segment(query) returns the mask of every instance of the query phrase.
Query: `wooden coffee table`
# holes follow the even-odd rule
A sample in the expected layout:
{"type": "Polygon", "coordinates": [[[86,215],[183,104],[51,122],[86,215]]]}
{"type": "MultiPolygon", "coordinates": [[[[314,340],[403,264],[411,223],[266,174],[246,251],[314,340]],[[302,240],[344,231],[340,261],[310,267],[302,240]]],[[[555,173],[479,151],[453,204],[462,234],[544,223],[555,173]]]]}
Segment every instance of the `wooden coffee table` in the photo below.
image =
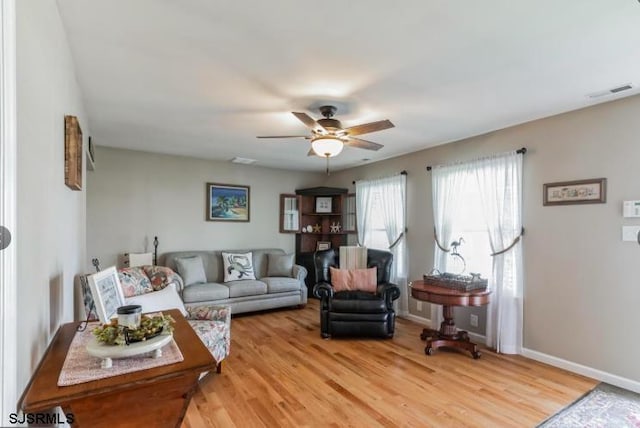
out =
{"type": "Polygon", "coordinates": [[[481,358],[476,343],[471,342],[466,331],[458,331],[454,321],[453,308],[457,306],[480,306],[488,304],[491,291],[485,290],[461,291],[439,286],[425,284],[423,280],[419,280],[410,282],[411,296],[418,300],[442,305],[444,321],[442,322],[439,330],[424,328],[419,338],[426,341],[425,354],[432,355],[434,349],[441,347],[453,347],[470,351],[474,359],[481,358]]]}
{"type": "Polygon", "coordinates": [[[19,403],[19,407],[26,413],[44,412],[57,406],[61,406],[65,414],[73,414],[74,426],[92,427],[139,426],[170,427],[179,427],[183,419],[190,400],[197,386],[200,373],[216,369],[216,362],[208,350],[182,315],[178,310],[162,311],[172,316],[176,321],[173,336],[184,358],[182,362],[74,385],[61,387],[57,386],[58,378],[71,342],[76,332],[78,322],[62,325],[55,335],[32,377],[19,403]]]}

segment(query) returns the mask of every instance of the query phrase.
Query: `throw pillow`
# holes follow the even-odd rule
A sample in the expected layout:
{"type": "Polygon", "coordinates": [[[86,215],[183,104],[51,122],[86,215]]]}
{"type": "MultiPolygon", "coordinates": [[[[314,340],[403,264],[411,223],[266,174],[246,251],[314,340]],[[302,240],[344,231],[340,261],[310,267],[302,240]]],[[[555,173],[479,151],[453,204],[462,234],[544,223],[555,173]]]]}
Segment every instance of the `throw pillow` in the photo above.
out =
{"type": "Polygon", "coordinates": [[[338,269],[330,267],[331,284],[336,292],[340,291],[357,290],[375,293],[377,289],[377,272],[375,267],[364,269],[338,269]]]}
{"type": "Polygon", "coordinates": [[[176,283],[178,289],[182,289],[182,280],[178,274],[168,267],[151,265],[145,265],[143,268],[149,279],[153,290],[158,291],[164,288],[171,283],[176,283]]]}
{"type": "Polygon", "coordinates": [[[127,305],[141,305],[143,313],[155,312],[172,309],[179,309],[184,316],[188,316],[188,314],[181,299],[177,292],[174,284],[170,284],[166,287],[159,291],[152,292],[142,295],[126,298],[125,301],[127,305]]]}
{"type": "Polygon", "coordinates": [[[142,268],[138,267],[133,267],[129,268],[118,269],[118,274],[124,297],[130,297],[147,293],[153,291],[150,280],[149,279],[142,268]]]}
{"type": "Polygon", "coordinates": [[[184,285],[187,286],[194,284],[203,283],[207,282],[202,259],[200,256],[192,256],[190,257],[178,258],[175,260],[177,269],[179,274],[182,278],[184,285]]]}
{"type": "Polygon", "coordinates": [[[292,277],[293,268],[294,262],[294,254],[274,254],[270,253],[267,255],[268,259],[267,277],[292,277]]]}
{"type": "Polygon", "coordinates": [[[253,266],[252,256],[252,252],[244,253],[234,253],[222,252],[223,263],[224,267],[224,282],[228,282],[240,280],[256,279],[253,266]]]}

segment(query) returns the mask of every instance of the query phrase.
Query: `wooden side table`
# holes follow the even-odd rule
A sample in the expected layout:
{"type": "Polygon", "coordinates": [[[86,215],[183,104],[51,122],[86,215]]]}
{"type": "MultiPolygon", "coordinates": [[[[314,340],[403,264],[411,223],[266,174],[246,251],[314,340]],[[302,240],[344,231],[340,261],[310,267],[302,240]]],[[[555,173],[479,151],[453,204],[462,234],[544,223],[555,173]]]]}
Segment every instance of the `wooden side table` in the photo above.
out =
{"type": "Polygon", "coordinates": [[[74,426],[100,427],[133,426],[179,427],[183,419],[191,397],[196,389],[200,373],[216,369],[216,362],[208,350],[182,315],[178,310],[162,311],[176,320],[173,336],[184,358],[182,362],[79,384],[61,387],[57,386],[58,378],[71,342],[76,332],[79,322],[69,323],[61,326],[50,344],[19,402],[19,407],[26,413],[42,412],[60,405],[65,414],[73,414],[74,426]]]}
{"type": "Polygon", "coordinates": [[[455,325],[453,311],[454,306],[480,306],[488,304],[491,291],[486,290],[460,291],[444,287],[426,284],[421,280],[410,282],[411,296],[418,300],[442,305],[444,321],[442,322],[439,330],[425,328],[419,337],[426,341],[425,354],[432,355],[434,349],[445,346],[467,350],[471,353],[474,359],[480,358],[480,354],[475,343],[471,342],[466,331],[458,331],[455,325]]]}

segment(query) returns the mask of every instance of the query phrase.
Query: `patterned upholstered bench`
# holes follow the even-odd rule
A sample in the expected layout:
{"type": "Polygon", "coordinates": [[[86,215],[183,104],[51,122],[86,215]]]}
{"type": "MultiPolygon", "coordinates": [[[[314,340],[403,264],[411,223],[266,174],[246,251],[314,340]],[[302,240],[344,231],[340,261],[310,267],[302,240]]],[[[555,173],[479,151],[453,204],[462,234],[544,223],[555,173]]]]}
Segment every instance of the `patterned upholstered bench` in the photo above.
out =
{"type": "MultiPolygon", "coordinates": [[[[153,312],[171,309],[179,309],[217,362],[217,373],[221,372],[222,362],[230,353],[230,333],[231,307],[222,305],[206,305],[185,307],[179,295],[183,287],[181,277],[168,268],[159,266],[140,266],[117,270],[120,282],[125,298],[125,304],[141,304],[143,312],[153,312]]],[[[86,276],[82,276],[80,280],[84,302],[85,311],[89,315],[88,319],[96,319],[93,300],[86,276]]]]}

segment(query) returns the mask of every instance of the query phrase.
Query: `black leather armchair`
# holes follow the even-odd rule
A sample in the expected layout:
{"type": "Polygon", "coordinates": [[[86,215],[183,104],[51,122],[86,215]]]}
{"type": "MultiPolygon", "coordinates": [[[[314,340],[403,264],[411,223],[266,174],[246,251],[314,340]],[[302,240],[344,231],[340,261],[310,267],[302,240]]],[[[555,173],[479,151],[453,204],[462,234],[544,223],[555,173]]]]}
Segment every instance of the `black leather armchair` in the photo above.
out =
{"type": "Polygon", "coordinates": [[[321,323],[321,334],[324,339],[334,336],[364,336],[389,338],[393,337],[395,324],[395,313],[392,302],[400,297],[400,290],[398,286],[389,282],[393,257],[391,252],[371,249],[367,249],[367,268],[375,267],[377,271],[377,290],[375,294],[367,292],[352,290],[335,292],[331,286],[330,267],[339,268],[339,252],[334,249],[315,252],[316,282],[313,291],[314,296],[321,299],[320,317],[321,323]]]}

